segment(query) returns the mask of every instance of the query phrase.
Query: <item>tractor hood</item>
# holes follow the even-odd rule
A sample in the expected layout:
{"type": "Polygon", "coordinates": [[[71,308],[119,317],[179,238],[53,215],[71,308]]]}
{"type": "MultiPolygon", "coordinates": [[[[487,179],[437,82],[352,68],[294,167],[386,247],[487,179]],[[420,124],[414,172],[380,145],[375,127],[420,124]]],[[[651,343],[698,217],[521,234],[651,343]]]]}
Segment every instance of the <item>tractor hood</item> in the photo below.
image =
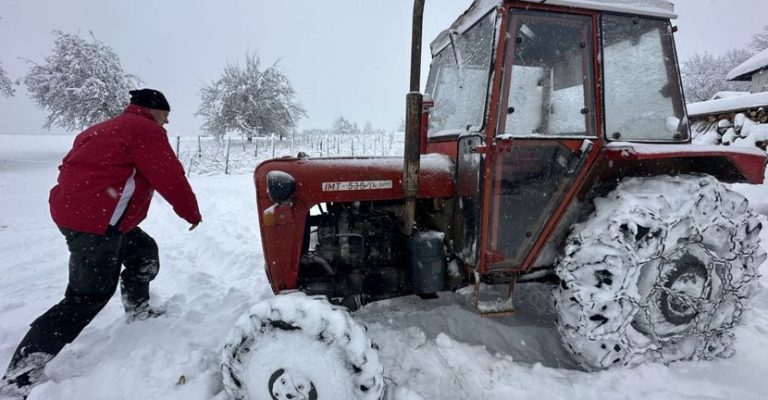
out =
{"type": "MultiPolygon", "coordinates": [[[[404,194],[402,181],[404,164],[402,157],[319,158],[301,158],[288,157],[265,161],[258,166],[254,174],[260,208],[271,206],[266,187],[266,177],[270,171],[279,171],[289,174],[295,179],[296,185],[294,200],[307,205],[329,202],[341,202],[404,199],[404,194]]],[[[438,154],[422,155],[419,176],[420,187],[417,194],[418,198],[448,198],[454,195],[454,162],[446,156],[438,154]]]]}

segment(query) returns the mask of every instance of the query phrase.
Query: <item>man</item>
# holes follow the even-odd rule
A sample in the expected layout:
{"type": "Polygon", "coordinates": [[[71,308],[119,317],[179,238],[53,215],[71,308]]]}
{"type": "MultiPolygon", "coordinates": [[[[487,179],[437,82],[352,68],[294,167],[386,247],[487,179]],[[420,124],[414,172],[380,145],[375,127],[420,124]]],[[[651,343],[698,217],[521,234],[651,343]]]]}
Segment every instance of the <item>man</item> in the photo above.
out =
{"type": "Polygon", "coordinates": [[[150,89],[132,90],[130,104],[121,115],[88,128],[76,137],[72,148],[59,167],[58,184],[51,190],[49,201],[52,218],[64,236],[70,252],[69,280],[64,299],[34,321],[13,355],[2,383],[2,390],[24,398],[35,383],[41,378],[44,367],[68,343],[72,342],[106,304],[115,292],[119,280],[127,322],[160,316],[162,311],[149,306],[149,285],[159,271],[158,248],[153,238],[137,226],[146,217],[152,196],[155,190],[171,204],[176,214],[191,224],[190,231],[202,221],[197,200],[169,143],[163,126],[168,122],[170,107],[162,92],[150,89]]]}

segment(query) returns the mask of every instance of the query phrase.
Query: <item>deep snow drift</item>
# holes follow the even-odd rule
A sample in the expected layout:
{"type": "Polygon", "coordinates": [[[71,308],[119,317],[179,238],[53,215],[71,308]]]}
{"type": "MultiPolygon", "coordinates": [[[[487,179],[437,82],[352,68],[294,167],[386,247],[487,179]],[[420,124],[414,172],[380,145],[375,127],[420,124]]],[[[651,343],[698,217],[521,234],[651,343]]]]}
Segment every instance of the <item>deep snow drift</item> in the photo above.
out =
{"type": "MultiPolygon", "coordinates": [[[[483,319],[472,310],[469,291],[442,293],[438,300],[423,301],[414,296],[370,304],[355,314],[368,326],[370,338],[381,347],[380,355],[392,398],[403,400],[424,399],[768,399],[765,372],[768,361],[768,290],[760,293],[736,330],[736,353],[731,359],[644,365],[634,368],[589,373],[579,370],[559,343],[548,287],[539,285],[517,285],[517,314],[503,319],[483,319]]],[[[253,304],[272,295],[264,271],[251,174],[194,176],[190,180],[200,199],[203,223],[192,233],[163,200],[157,197],[143,228],[157,239],[161,254],[161,272],[152,287],[153,302],[168,306],[167,317],[126,325],[119,300],[116,296],[80,337],[47,366],[46,373],[50,380],[32,390],[29,400],[226,399],[219,367],[224,340],[240,316],[253,304]]],[[[60,299],[66,285],[68,255],[63,239],[48,216],[47,195],[55,180],[58,163],[71,144],[72,136],[0,136],[0,347],[0,368],[4,369],[14,349],[32,320],[60,299]]],[[[768,186],[736,185],[736,189],[747,196],[758,213],[768,213],[768,186]]],[[[768,228],[761,236],[768,245],[768,228]]]]}

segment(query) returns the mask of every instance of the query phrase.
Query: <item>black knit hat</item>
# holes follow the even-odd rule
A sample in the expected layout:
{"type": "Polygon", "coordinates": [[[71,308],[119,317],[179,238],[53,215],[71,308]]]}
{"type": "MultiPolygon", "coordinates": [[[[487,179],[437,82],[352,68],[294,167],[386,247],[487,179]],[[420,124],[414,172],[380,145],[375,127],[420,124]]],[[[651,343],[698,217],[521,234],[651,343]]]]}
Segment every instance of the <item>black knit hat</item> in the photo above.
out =
{"type": "Polygon", "coordinates": [[[160,110],[170,111],[170,106],[165,97],[160,91],[144,88],[146,89],[134,90],[129,92],[131,96],[130,103],[143,107],[160,110]]]}

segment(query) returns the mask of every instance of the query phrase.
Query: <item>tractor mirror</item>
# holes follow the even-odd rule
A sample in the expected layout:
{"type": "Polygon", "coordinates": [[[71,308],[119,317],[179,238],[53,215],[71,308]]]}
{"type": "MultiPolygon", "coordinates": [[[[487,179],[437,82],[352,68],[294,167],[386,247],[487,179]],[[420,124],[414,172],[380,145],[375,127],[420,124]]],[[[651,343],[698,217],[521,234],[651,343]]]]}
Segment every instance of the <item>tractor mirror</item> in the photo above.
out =
{"type": "Polygon", "coordinates": [[[295,182],[295,178],[291,175],[282,171],[270,171],[267,175],[267,193],[272,201],[279,204],[288,201],[294,193],[296,185],[295,182]]]}

